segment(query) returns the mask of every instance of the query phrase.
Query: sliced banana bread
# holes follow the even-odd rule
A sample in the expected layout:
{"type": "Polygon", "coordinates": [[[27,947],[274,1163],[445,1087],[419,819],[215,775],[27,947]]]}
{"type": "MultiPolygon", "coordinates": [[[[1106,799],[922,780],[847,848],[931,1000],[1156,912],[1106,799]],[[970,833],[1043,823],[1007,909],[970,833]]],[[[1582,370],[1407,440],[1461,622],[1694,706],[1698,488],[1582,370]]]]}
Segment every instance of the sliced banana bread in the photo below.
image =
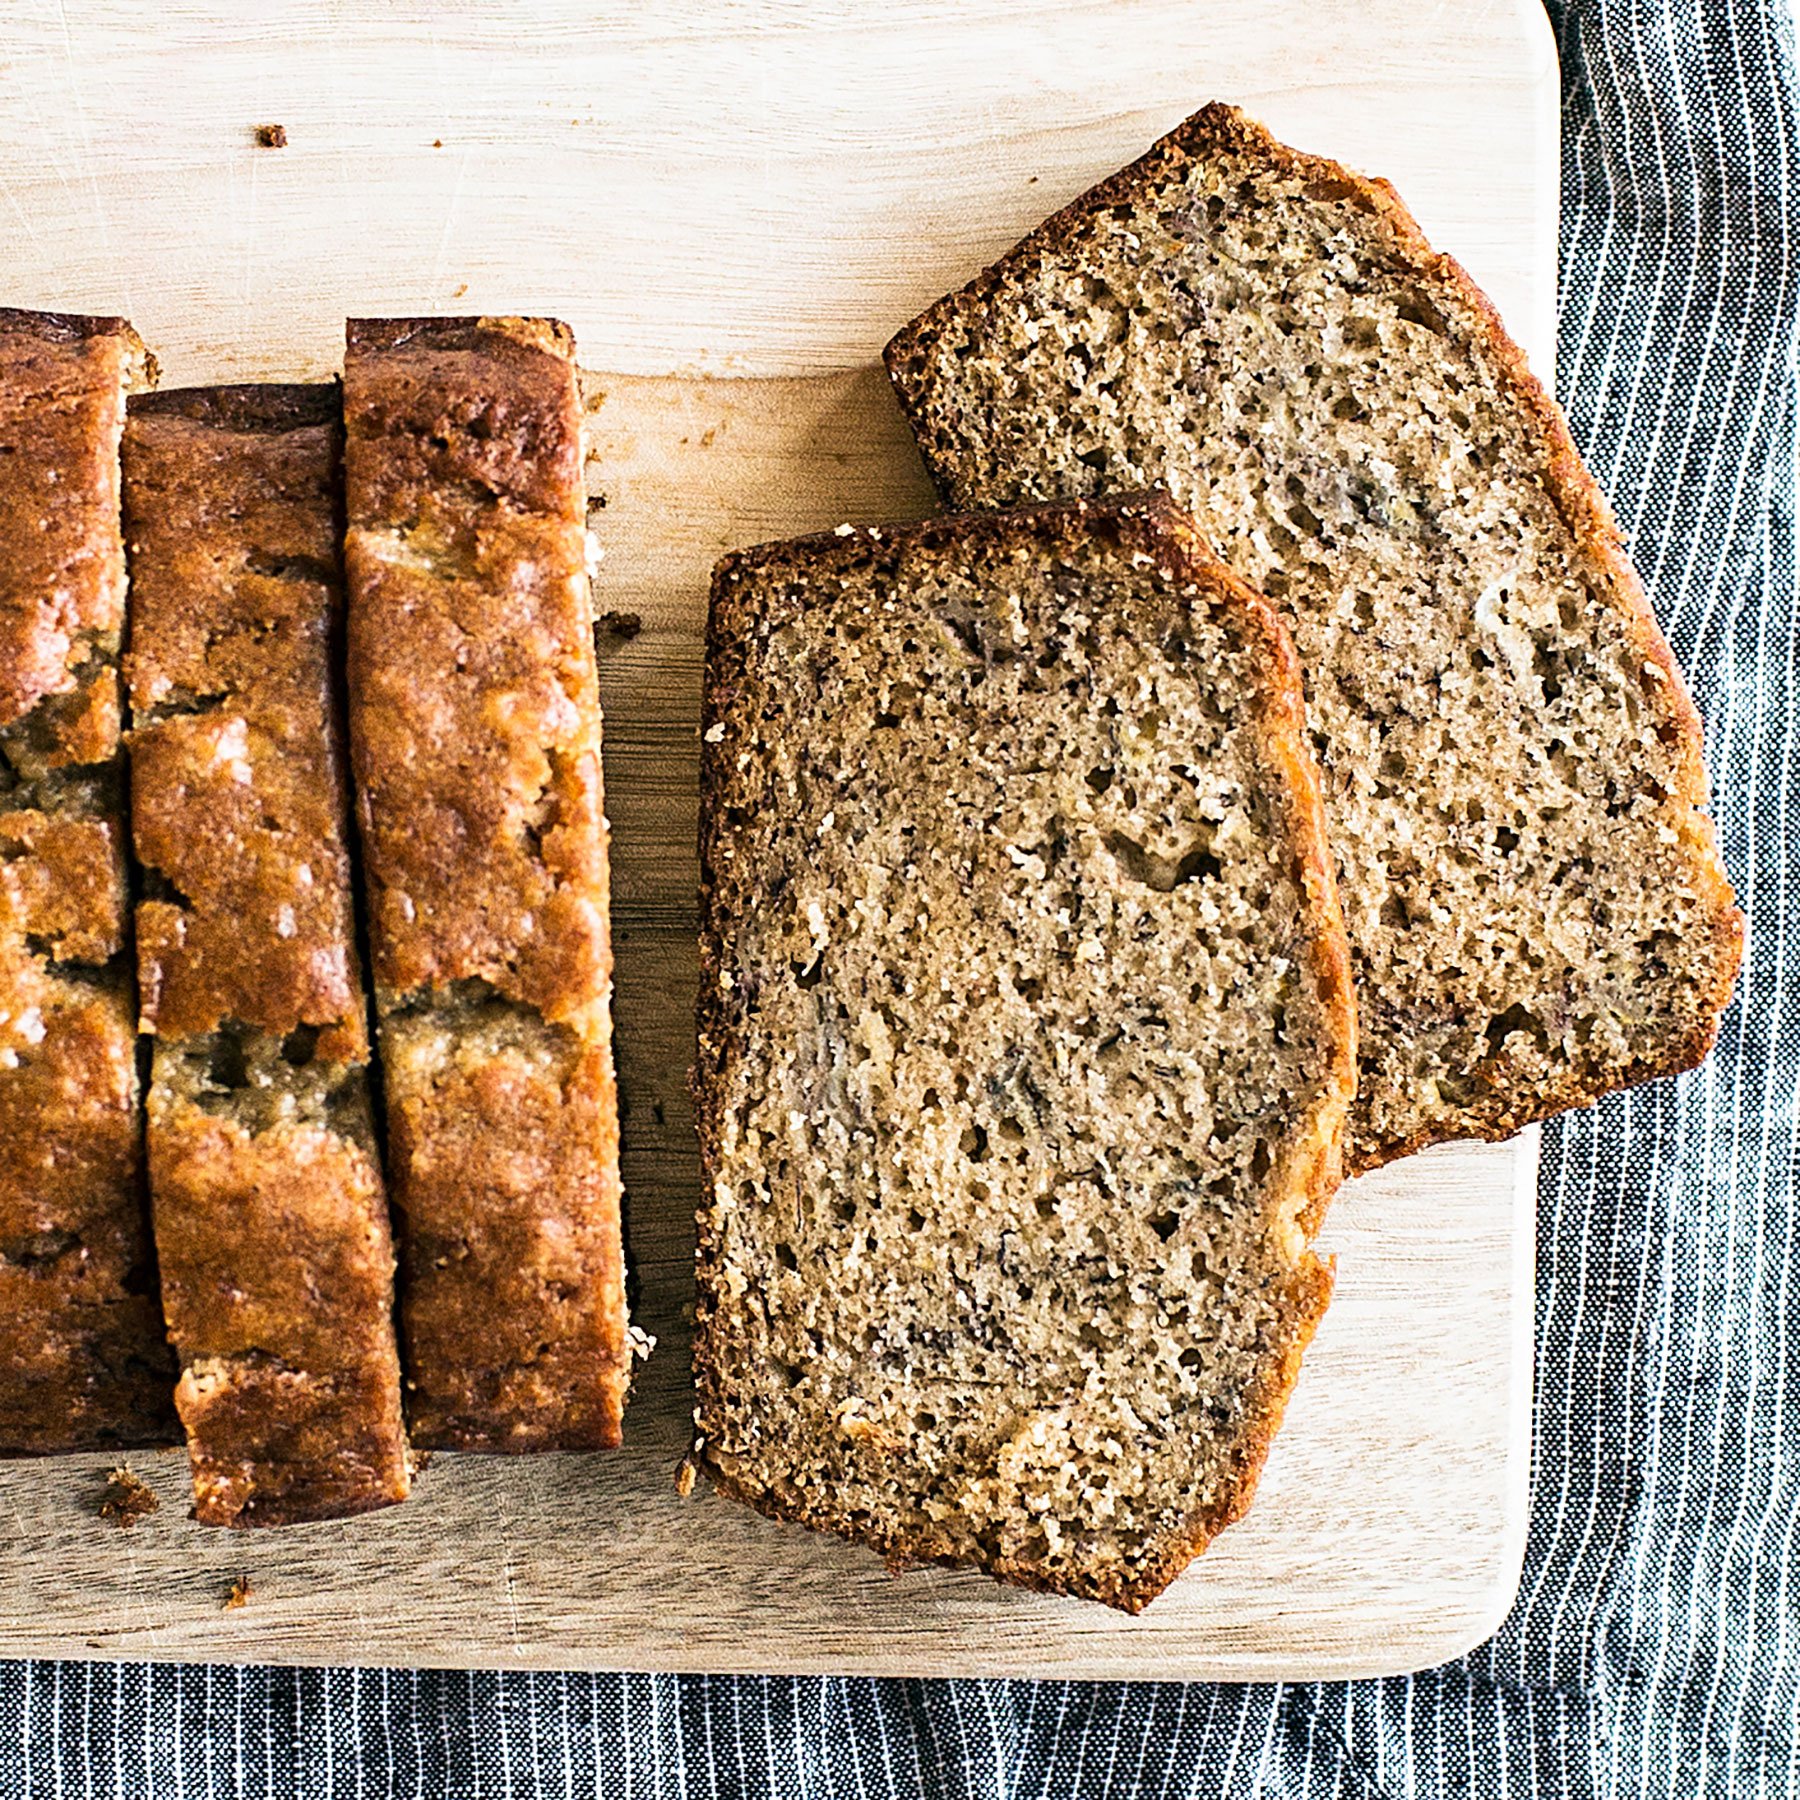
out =
{"type": "Polygon", "coordinates": [[[344,602],[339,549],[341,426],[335,386],[168,390],[131,403],[124,445],[124,502],[133,599],[128,676],[134,840],[146,887],[136,913],[143,1019],[155,1042],[147,1109],[149,1171],[164,1308],[183,1371],[175,1397],[188,1435],[197,1520],[226,1526],[272,1525],[355,1514],[404,1499],[410,1484],[393,1317],[393,1250],[369,1101],[367,1007],[354,936],[344,736],[333,671],[344,602]]]}
{"type": "Polygon", "coordinates": [[[1463,270],[1432,251],[1390,187],[1282,146],[1236,109],[1214,104],[1035,232],[996,264],[907,327],[887,349],[889,369],[935,477],[958,505],[981,506],[1160,484],[1185,505],[1232,567],[1285,608],[1301,658],[1358,985],[1362,1058],[1349,1154],[1362,1169],[1444,1138],[1500,1135],[1613,1088],[1692,1065],[1708,1051],[1734,979],[1743,935],[1708,820],[1699,723],[1603,502],[1554,407],[1463,270]]]}
{"type": "Polygon", "coordinates": [[[170,1441],[174,1372],[164,1337],[142,1199],[136,1063],[136,1005],[129,965],[118,659],[127,581],[119,521],[119,449],[128,392],[153,378],[144,346],[124,320],[0,311],[0,1455],[170,1441]]]}
{"type": "Polygon", "coordinates": [[[569,330],[553,321],[493,318],[350,322],[345,378],[351,738],[365,853],[394,1197],[401,1224],[402,1314],[413,1437],[424,1446],[497,1451],[606,1447],[618,1443],[631,1363],[623,1279],[601,732],[586,555],[581,401],[569,330]]]}
{"type": "Polygon", "coordinates": [[[1246,1505],[1331,1281],[1306,1245],[1336,1184],[1355,1055],[1348,969],[1290,647],[1271,610],[1218,563],[1173,504],[1160,497],[830,534],[734,555],[715,572],[704,696],[702,980],[696,1089],[705,1174],[699,1257],[697,1455],[723,1491],[776,1516],[843,1533],[895,1557],[974,1564],[1006,1580],[1140,1609],[1246,1505]]]}

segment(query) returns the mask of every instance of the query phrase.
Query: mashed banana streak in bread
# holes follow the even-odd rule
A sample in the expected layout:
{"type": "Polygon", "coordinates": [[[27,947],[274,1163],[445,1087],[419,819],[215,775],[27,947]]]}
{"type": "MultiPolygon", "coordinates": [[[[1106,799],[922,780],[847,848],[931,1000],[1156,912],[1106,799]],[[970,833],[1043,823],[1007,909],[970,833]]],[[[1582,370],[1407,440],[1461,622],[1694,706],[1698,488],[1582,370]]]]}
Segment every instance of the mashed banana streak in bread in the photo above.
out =
{"type": "Polygon", "coordinates": [[[1336,1184],[1355,1053],[1346,957],[1288,640],[1264,602],[1228,574],[1166,498],[829,534],[730,556],[715,572],[704,699],[702,992],[696,1089],[703,1151],[696,1455],[724,1491],[775,1515],[840,1532],[898,1558],[968,1562],[1014,1582],[1141,1608],[1246,1504],[1331,1281],[1307,1244],[1336,1184]]]}
{"type": "Polygon", "coordinates": [[[981,506],[1164,485],[1236,571],[1281,606],[1300,654],[1356,973],[1362,1050],[1350,1162],[1363,1169],[1440,1139],[1498,1135],[1633,1081],[1690,1067],[1707,1053],[1736,975],[1743,932],[1708,821],[1699,721],[1566,425],[1465,273],[1429,246],[1389,186],[1284,147],[1237,110],[1214,104],[1035,232],[967,287],[931,307],[888,346],[888,366],[932,471],[956,505],[981,506]]]}

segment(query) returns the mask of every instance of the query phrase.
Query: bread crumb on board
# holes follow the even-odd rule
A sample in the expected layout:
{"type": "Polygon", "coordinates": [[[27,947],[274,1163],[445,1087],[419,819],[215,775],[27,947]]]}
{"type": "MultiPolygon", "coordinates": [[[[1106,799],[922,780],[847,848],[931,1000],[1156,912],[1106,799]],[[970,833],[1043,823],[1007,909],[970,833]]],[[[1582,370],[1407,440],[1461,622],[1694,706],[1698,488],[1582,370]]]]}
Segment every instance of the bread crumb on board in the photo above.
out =
{"type": "Polygon", "coordinates": [[[126,1463],[108,1472],[97,1515],[111,1522],[120,1529],[130,1529],[141,1519],[159,1510],[160,1500],[154,1490],[126,1463]]]}
{"type": "Polygon", "coordinates": [[[254,136],[258,147],[276,149],[287,147],[289,139],[286,127],[278,123],[256,125],[254,136]]]}
{"type": "Polygon", "coordinates": [[[246,1605],[254,1592],[253,1584],[247,1575],[240,1574],[235,1578],[222,1603],[221,1610],[226,1611],[240,1609],[246,1605]]]}

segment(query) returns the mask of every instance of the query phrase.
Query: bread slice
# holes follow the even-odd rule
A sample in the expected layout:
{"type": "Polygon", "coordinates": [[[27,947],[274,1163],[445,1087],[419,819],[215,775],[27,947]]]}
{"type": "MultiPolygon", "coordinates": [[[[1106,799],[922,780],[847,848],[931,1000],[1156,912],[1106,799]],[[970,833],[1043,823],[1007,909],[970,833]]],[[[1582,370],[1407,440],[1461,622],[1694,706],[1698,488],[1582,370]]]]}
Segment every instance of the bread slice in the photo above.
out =
{"type": "Polygon", "coordinates": [[[128,391],[153,380],[153,365],[126,321],[0,310],[0,1455],[167,1442],[174,1436],[173,1371],[163,1333],[141,1191],[135,1005],[130,969],[118,659],[125,607],[125,564],[119,524],[119,448],[128,391]]]}
{"type": "Polygon", "coordinates": [[[1706,816],[1700,725],[1607,512],[1559,414],[1466,274],[1429,246],[1391,188],[1283,146],[1239,111],[1214,104],[1032,234],[966,288],[931,307],[888,346],[888,366],[933,474],[956,505],[981,506],[1163,484],[1235,569],[1284,607],[1300,654],[1356,971],[1362,1051],[1350,1160],[1363,1169],[1444,1138],[1496,1136],[1630,1082],[1691,1067],[1709,1048],[1736,975],[1743,931],[1706,816]]]}
{"type": "Polygon", "coordinates": [[[774,1515],[846,1534],[893,1557],[973,1564],[1010,1581],[1140,1609],[1246,1505],[1331,1280],[1306,1245],[1336,1184],[1355,1053],[1346,956],[1288,639],[1263,601],[1228,574],[1164,497],[829,534],[730,556],[715,571],[704,691],[702,980],[696,1089],[705,1175],[699,1258],[697,1455],[723,1491],[774,1515]]]}
{"type": "Polygon", "coordinates": [[[345,376],[351,734],[363,833],[394,1196],[402,1226],[402,1317],[414,1439],[426,1446],[499,1452],[617,1445],[631,1362],[624,1288],[600,719],[587,571],[581,400],[569,331],[552,320],[352,320],[345,376]]]}
{"type": "Polygon", "coordinates": [[[132,402],[124,444],[124,503],[133,597],[129,682],[134,843],[146,880],[136,917],[143,1020],[155,1043],[147,1110],[148,1159],[164,1308],[182,1371],[175,1398],[188,1436],[197,1521],[213,1525],[273,1525],[356,1514],[404,1499],[411,1485],[393,1318],[394,1258],[368,1089],[367,1003],[354,933],[345,741],[333,667],[342,624],[340,411],[336,386],[253,386],[167,391],[132,402]]]}

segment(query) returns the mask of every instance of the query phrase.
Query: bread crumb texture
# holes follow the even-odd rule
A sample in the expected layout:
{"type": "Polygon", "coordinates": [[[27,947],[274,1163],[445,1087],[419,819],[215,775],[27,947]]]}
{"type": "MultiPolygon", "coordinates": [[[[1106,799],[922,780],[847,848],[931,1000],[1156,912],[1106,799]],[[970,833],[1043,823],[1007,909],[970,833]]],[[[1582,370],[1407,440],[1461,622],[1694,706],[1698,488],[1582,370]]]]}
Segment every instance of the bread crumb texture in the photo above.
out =
{"type": "Polygon", "coordinates": [[[1284,608],[1300,654],[1358,981],[1362,1059],[1351,1159],[1363,1168],[1442,1138],[1497,1135],[1626,1083],[1692,1065],[1710,1046],[1741,955],[1742,930],[1706,815],[1699,722],[1567,427],[1464,272],[1432,251],[1389,187],[1287,149],[1235,109],[1212,105],[909,326],[888,348],[889,367],[934,472],[957,505],[982,506],[1161,485],[1187,507],[1230,565],[1284,608]]]}
{"type": "Polygon", "coordinates": [[[779,1516],[846,1533],[898,1559],[973,1563],[1009,1580],[1139,1608],[1244,1507],[1330,1280],[1306,1244],[1334,1184],[1354,1057],[1345,952],[1305,750],[1292,654],[1264,603],[1227,575],[1165,500],[827,536],[729,558],[715,575],[703,739],[703,967],[697,1083],[706,1179],[701,1232],[696,1455],[725,1491],[779,1516]]]}

